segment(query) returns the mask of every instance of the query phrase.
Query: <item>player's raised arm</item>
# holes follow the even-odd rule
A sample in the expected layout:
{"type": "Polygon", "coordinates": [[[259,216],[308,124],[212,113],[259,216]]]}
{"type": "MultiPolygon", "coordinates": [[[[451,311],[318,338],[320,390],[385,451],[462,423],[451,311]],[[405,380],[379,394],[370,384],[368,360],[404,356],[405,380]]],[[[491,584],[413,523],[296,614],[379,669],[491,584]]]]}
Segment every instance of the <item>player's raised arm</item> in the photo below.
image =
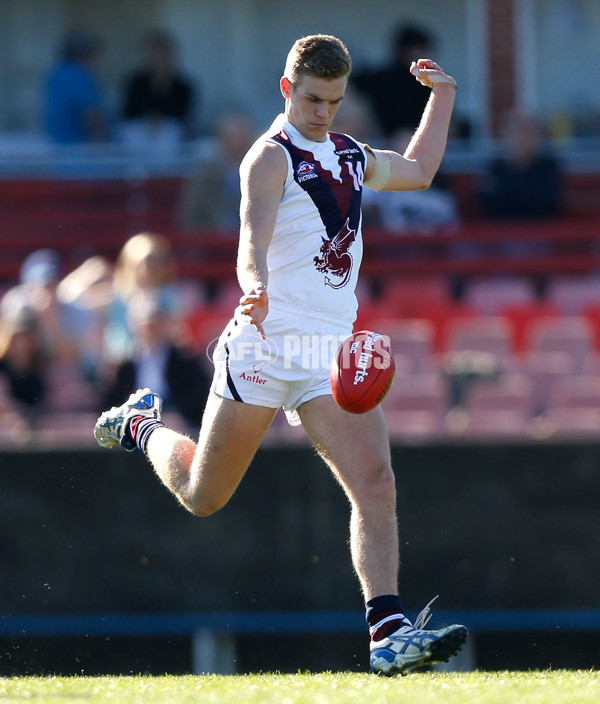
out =
{"type": "MultiPolygon", "coordinates": [[[[403,156],[393,151],[367,148],[368,158],[364,185],[375,190],[413,190],[427,188],[431,183],[439,167],[446,147],[448,131],[453,108],[457,82],[437,64],[429,59],[420,59],[411,66],[410,70],[418,81],[432,89],[431,95],[424,112],[419,126],[403,156]]],[[[395,99],[402,99],[401,95],[395,99]]]]}
{"type": "Polygon", "coordinates": [[[256,327],[260,335],[264,336],[262,324],[268,312],[267,286],[268,282],[267,252],[272,236],[285,181],[287,165],[285,156],[279,146],[265,142],[252,148],[245,157],[240,167],[241,193],[240,218],[241,222],[237,261],[237,277],[243,292],[240,302],[242,310],[256,327]]]}

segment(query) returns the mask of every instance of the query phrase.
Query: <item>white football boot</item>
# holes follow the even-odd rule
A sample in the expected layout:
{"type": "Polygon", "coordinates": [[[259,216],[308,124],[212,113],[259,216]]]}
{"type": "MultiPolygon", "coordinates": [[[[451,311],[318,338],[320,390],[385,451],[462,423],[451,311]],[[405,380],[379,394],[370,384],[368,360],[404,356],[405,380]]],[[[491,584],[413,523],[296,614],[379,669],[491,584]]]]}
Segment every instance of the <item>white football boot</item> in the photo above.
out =
{"type": "Polygon", "coordinates": [[[430,602],[416,618],[414,627],[406,618],[398,630],[379,641],[372,641],[370,645],[370,663],[372,672],[383,676],[404,675],[417,668],[433,666],[441,662],[447,662],[450,657],[456,655],[468,638],[468,629],[464,626],[455,624],[438,630],[425,630],[424,626],[429,622],[430,602]]]}
{"type": "Polygon", "coordinates": [[[122,405],[103,412],[96,422],[94,429],[94,435],[98,444],[104,448],[110,448],[119,442],[127,451],[132,452],[137,449],[126,430],[132,418],[139,416],[160,420],[161,416],[163,401],[158,394],[151,392],[149,388],[144,388],[132,393],[126,402],[122,405]]]}

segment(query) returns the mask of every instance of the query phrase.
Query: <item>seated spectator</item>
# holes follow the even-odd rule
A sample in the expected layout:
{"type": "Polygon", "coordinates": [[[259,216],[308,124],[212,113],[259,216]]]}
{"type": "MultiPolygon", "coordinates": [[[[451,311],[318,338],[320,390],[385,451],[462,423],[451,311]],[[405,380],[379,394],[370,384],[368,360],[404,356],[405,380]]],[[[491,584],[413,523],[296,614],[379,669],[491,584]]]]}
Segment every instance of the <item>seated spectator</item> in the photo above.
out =
{"type": "Polygon", "coordinates": [[[177,413],[191,426],[199,427],[211,380],[198,357],[190,355],[178,344],[177,319],[172,310],[157,291],[139,293],[130,299],[127,308],[128,322],[134,341],[130,354],[119,363],[109,366],[101,384],[102,404],[108,407],[121,404],[120,400],[139,388],[150,387],[163,397],[166,411],[177,413]]]}
{"type": "Polygon", "coordinates": [[[45,410],[47,391],[47,380],[46,376],[48,360],[42,341],[35,313],[27,304],[20,291],[11,289],[4,295],[0,309],[0,414],[3,426],[8,424],[11,430],[25,435],[38,416],[45,410]]]}
{"type": "Polygon", "coordinates": [[[61,259],[56,251],[49,249],[38,249],[27,256],[20,269],[20,285],[18,289],[23,299],[36,317],[39,333],[48,356],[56,363],[76,364],[85,367],[85,340],[91,321],[90,313],[77,304],[60,300],[57,289],[62,273],[61,259]]]}
{"type": "Polygon", "coordinates": [[[176,315],[182,316],[202,298],[202,294],[196,287],[187,288],[177,278],[175,257],[168,239],[162,235],[154,233],[139,233],[128,240],[122,248],[117,258],[114,271],[111,298],[107,305],[103,355],[111,361],[122,359],[130,355],[132,350],[133,340],[127,317],[127,310],[130,300],[140,292],[154,292],[160,297],[161,305],[176,315]]]}
{"type": "Polygon", "coordinates": [[[112,298],[113,274],[113,264],[103,256],[95,255],[87,259],[61,279],[56,290],[57,299],[61,304],[78,310],[86,319],[80,332],[79,355],[85,376],[90,382],[95,380],[97,370],[102,358],[105,318],[105,314],[112,298]]]}
{"type": "Polygon", "coordinates": [[[544,140],[545,132],[539,120],[533,116],[515,112],[511,112],[505,116],[503,135],[502,151],[488,164],[477,192],[480,204],[485,214],[493,219],[534,219],[555,217],[559,214],[562,194],[561,169],[560,164],[544,140]]]}
{"type": "Polygon", "coordinates": [[[367,98],[356,89],[353,85],[349,85],[339,110],[336,114],[332,129],[338,132],[351,135],[363,142],[369,143],[382,141],[377,121],[367,98]]]}
{"type": "Polygon", "coordinates": [[[192,111],[195,92],[190,81],[177,67],[175,61],[175,45],[173,40],[167,33],[156,30],[146,36],[143,43],[146,56],[144,64],[127,79],[124,91],[122,116],[126,123],[123,136],[126,141],[146,141],[151,139],[154,146],[174,144],[190,135],[192,111]]]}
{"type": "MultiPolygon", "coordinates": [[[[363,192],[363,213],[365,225],[378,225],[397,233],[406,232],[428,234],[441,227],[449,227],[458,225],[459,219],[454,196],[447,186],[443,174],[438,173],[429,189],[414,191],[374,191],[366,188],[363,192]]],[[[413,133],[408,130],[401,130],[394,135],[390,143],[393,150],[404,153],[409,145],[413,133]]]]}
{"type": "Polygon", "coordinates": [[[380,68],[359,70],[353,73],[350,80],[353,86],[367,98],[384,135],[390,137],[399,130],[406,129],[413,131],[417,128],[430,94],[430,90],[419,83],[409,71],[411,63],[419,58],[427,58],[431,56],[434,42],[433,38],[427,30],[411,25],[398,27],[394,37],[392,54],[387,65],[380,68]],[[394,100],[393,96],[403,96],[394,100]]]}
{"type": "Polygon", "coordinates": [[[47,135],[57,144],[68,144],[98,142],[108,139],[109,132],[102,91],[95,73],[95,66],[100,47],[100,42],[97,36],[89,31],[81,30],[67,35],[62,45],[60,59],[51,70],[46,80],[45,93],[45,116],[47,135]]]}
{"type": "Polygon", "coordinates": [[[184,185],[178,208],[180,221],[183,226],[189,228],[214,228],[230,230],[236,234],[240,224],[239,212],[241,195],[239,170],[240,162],[256,138],[251,120],[247,114],[240,112],[233,112],[222,118],[217,131],[217,147],[213,156],[200,164],[196,171],[184,185]]]}

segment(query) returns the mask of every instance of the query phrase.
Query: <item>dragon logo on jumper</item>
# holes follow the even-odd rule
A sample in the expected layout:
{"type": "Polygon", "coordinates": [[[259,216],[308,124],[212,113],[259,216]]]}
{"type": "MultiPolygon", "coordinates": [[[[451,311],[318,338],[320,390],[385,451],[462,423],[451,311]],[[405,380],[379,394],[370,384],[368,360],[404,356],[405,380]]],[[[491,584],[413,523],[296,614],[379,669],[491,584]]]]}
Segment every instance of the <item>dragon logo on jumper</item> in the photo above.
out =
{"type": "Polygon", "coordinates": [[[325,284],[335,289],[341,288],[347,284],[352,270],[353,258],[348,250],[355,240],[357,230],[349,229],[349,220],[347,220],[338,234],[331,239],[322,238],[323,243],[319,251],[321,256],[315,256],[313,260],[317,271],[325,273],[325,284]]]}

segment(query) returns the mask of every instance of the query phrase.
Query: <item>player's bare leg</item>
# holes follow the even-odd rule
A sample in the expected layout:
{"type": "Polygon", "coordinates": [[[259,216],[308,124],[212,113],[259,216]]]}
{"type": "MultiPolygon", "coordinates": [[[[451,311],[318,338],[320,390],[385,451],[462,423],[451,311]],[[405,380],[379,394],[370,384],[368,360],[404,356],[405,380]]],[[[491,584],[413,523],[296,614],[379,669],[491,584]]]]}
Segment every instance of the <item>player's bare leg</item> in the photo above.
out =
{"type": "Polygon", "coordinates": [[[189,438],[165,427],[158,428],[149,436],[146,453],[158,476],[183,505],[198,516],[208,516],[224,506],[237,488],[277,410],[222,398],[211,392],[208,398],[197,444],[189,438]]]}
{"type": "Polygon", "coordinates": [[[455,624],[439,630],[423,630],[428,620],[429,604],[422,612],[413,625],[405,618],[397,592],[397,578],[399,563],[398,538],[395,504],[396,499],[386,427],[380,406],[365,414],[353,415],[341,410],[330,396],[321,396],[303,404],[298,410],[306,429],[347,494],[352,506],[351,527],[351,545],[353,564],[360,580],[366,603],[371,635],[370,660],[372,672],[382,675],[405,674],[419,667],[445,661],[459,650],[467,637],[467,628],[455,624]],[[389,609],[381,609],[381,600],[391,605],[389,609]]]}
{"type": "Polygon", "coordinates": [[[331,396],[320,396],[301,405],[298,411],[307,433],[343,488],[351,504],[350,541],[353,565],[360,581],[365,601],[382,594],[396,594],[398,589],[399,549],[396,513],[396,498],[394,477],[392,472],[388,439],[383,413],[379,407],[365,414],[352,415],[339,408],[331,396]]]}

